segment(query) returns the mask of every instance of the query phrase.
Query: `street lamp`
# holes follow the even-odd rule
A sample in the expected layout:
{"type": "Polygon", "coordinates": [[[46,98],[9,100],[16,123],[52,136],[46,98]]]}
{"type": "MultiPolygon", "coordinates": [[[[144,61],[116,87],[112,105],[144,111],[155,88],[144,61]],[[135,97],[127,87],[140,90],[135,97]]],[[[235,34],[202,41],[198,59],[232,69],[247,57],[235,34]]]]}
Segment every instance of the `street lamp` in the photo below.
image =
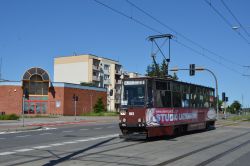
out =
{"type": "MultiPolygon", "coordinates": [[[[216,88],[216,109],[217,119],[219,119],[219,103],[218,88],[218,82],[216,77],[214,73],[210,70],[205,68],[199,67],[195,67],[194,70],[197,71],[207,71],[212,74],[215,80],[216,88]]],[[[176,72],[180,70],[191,70],[189,69],[178,69],[177,67],[172,69],[169,71],[173,71],[176,72]]]]}

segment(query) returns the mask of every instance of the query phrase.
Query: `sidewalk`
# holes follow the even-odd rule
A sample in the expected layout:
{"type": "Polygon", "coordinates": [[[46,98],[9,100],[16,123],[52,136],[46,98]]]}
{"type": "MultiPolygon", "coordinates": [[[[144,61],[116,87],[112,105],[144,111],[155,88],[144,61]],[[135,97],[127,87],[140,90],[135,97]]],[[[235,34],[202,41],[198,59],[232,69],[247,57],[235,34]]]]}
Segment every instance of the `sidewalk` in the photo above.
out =
{"type": "Polygon", "coordinates": [[[22,127],[23,125],[23,121],[21,117],[19,120],[0,120],[0,132],[20,131],[27,130],[33,130],[48,126],[49,127],[54,126],[73,125],[81,124],[96,123],[112,123],[117,122],[118,124],[118,116],[112,116],[108,117],[104,116],[97,117],[87,116],[78,116],[77,115],[76,120],[74,116],[60,116],[58,117],[30,118],[24,118],[24,127],[22,127]]]}

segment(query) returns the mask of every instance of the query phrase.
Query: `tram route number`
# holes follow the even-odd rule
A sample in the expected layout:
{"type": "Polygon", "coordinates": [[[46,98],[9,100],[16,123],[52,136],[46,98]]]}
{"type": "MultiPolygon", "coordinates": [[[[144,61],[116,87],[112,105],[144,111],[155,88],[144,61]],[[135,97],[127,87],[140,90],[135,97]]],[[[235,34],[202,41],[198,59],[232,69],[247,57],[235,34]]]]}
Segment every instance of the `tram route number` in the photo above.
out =
{"type": "Polygon", "coordinates": [[[131,116],[134,116],[134,112],[129,112],[130,117],[131,116]]]}

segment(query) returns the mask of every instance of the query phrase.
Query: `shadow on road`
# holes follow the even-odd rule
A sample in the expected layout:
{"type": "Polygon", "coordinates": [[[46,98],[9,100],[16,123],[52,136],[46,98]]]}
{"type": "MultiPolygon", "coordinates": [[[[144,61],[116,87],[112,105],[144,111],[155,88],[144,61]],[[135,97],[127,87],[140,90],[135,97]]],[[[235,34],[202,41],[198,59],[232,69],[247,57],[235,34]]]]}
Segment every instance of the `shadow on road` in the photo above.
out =
{"type": "Polygon", "coordinates": [[[111,141],[116,138],[112,138],[107,140],[106,140],[98,143],[94,145],[89,147],[75,152],[64,157],[60,158],[57,160],[52,160],[48,163],[43,165],[44,166],[51,166],[56,165],[60,163],[68,160],[75,156],[76,156],[87,151],[95,148],[101,145],[111,141]]]}

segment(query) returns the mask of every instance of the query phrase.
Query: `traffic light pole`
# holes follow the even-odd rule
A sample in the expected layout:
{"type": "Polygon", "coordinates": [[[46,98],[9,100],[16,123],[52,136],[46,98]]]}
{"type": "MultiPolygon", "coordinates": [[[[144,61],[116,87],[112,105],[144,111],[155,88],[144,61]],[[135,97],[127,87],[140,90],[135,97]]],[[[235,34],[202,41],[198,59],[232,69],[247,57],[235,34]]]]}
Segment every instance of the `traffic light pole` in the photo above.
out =
{"type": "MultiPolygon", "coordinates": [[[[202,68],[198,67],[200,68],[195,68],[195,71],[204,71],[205,70],[212,74],[215,80],[216,88],[216,118],[218,121],[219,117],[219,103],[218,88],[218,82],[216,77],[214,73],[210,70],[205,68],[202,68]]],[[[186,70],[191,70],[189,69],[181,69],[175,68],[170,70],[171,71],[186,70]]]]}
{"type": "Polygon", "coordinates": [[[76,119],[76,99],[74,102],[74,107],[75,117],[75,121],[76,119]]]}
{"type": "Polygon", "coordinates": [[[216,107],[217,121],[219,118],[219,103],[218,88],[218,83],[217,79],[215,75],[211,70],[204,68],[198,68],[195,70],[200,71],[205,70],[211,73],[213,76],[215,80],[216,86],[216,107]]]}

